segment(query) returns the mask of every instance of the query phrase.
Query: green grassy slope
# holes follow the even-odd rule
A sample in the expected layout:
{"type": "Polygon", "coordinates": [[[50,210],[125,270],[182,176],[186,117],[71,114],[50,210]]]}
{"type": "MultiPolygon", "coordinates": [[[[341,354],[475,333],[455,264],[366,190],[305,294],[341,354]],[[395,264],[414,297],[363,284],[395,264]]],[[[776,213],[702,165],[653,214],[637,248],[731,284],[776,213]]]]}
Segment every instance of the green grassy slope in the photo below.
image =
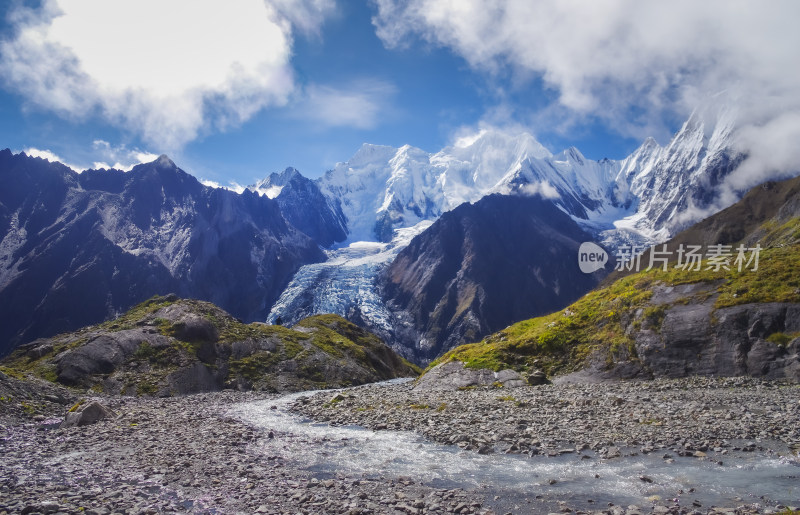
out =
{"type": "Polygon", "coordinates": [[[107,342],[109,358],[115,364],[94,367],[74,385],[113,392],[113,384],[122,385],[122,393],[148,395],[165,392],[171,373],[200,364],[224,387],[249,388],[272,390],[293,390],[334,387],[419,374],[420,369],[396,355],[376,336],[335,315],[320,315],[304,319],[293,328],[259,323],[244,324],[210,303],[168,296],[151,298],[114,320],[23,346],[0,362],[0,371],[18,378],[30,375],[56,382],[64,382],[62,358],[69,353],[80,353],[84,346],[107,342]],[[125,354],[122,358],[112,358],[117,353],[125,354]]]}
{"type": "MultiPolygon", "coordinates": [[[[700,271],[680,270],[672,266],[665,272],[660,269],[640,272],[618,279],[609,285],[593,291],[563,310],[545,316],[519,322],[476,343],[461,346],[447,353],[432,363],[430,367],[451,360],[464,361],[468,367],[498,370],[509,368],[524,371],[535,368],[543,369],[549,375],[574,371],[584,368],[588,356],[598,351],[605,354],[610,362],[619,354],[635,355],[634,334],[639,327],[658,330],[668,305],[649,303],[656,287],[701,283],[707,285],[694,295],[707,297],[716,294],[715,308],[754,303],[777,302],[800,302],[800,218],[795,217],[783,222],[771,220],[758,226],[759,242],[763,249],[760,253],[758,270],[711,270],[705,260],[700,271]]],[[[679,301],[687,303],[697,299],[683,298],[679,301]]]]}

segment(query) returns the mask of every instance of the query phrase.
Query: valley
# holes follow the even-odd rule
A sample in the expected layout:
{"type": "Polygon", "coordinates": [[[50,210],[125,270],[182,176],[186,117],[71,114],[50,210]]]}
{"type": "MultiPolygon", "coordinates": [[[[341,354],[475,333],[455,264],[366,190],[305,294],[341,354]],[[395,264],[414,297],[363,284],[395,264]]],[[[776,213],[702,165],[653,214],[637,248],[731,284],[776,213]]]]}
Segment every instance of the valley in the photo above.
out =
{"type": "Polygon", "coordinates": [[[585,241],[596,241],[612,256],[623,246],[645,247],[663,241],[744,195],[748,183],[728,181],[741,158],[735,146],[735,108],[697,109],[665,147],[649,139],[624,160],[589,161],[574,147],[554,155],[530,135],[487,130],[432,154],[407,145],[399,148],[365,144],[356,154],[313,181],[292,168],[271,175],[239,194],[202,185],[165,156],[127,171],[97,169],[78,174],[57,163],[3,151],[0,172],[9,186],[2,197],[0,255],[0,354],[7,354],[20,344],[108,320],[152,296],[171,294],[212,302],[246,322],[285,320],[290,325],[311,314],[337,314],[377,334],[401,355],[423,365],[461,344],[473,343],[513,323],[561,309],[595,287],[613,268],[612,261],[593,274],[582,274],[573,260],[576,247],[585,241]],[[80,296],[80,310],[69,300],[80,296]]]}
{"type": "MultiPolygon", "coordinates": [[[[482,387],[452,391],[424,391],[408,382],[392,382],[337,391],[308,392],[286,395],[230,391],[163,398],[120,396],[92,396],[115,411],[117,418],[82,427],[55,428],[65,407],[35,402],[36,390],[28,389],[38,420],[1,416],[0,511],[15,513],[213,512],[286,513],[525,513],[574,512],[605,514],[784,513],[797,502],[797,451],[800,440],[797,423],[800,394],[798,386],[743,378],[721,379],[698,378],[635,383],[508,388],[482,387]]],[[[0,391],[7,396],[10,379],[0,376],[0,391]]]]}
{"type": "Polygon", "coordinates": [[[0,2],[0,515],[800,515],[800,37],[798,0],[700,2],[440,0],[9,0],[0,2]]]}
{"type": "Polygon", "coordinates": [[[0,360],[0,513],[448,513],[749,514],[796,510],[800,404],[800,182],[795,178],[732,191],[726,179],[741,158],[732,150],[729,113],[711,120],[696,112],[666,148],[648,140],[625,161],[588,161],[574,148],[554,156],[527,134],[513,139],[489,132],[432,155],[417,149],[368,146],[315,181],[287,168],[239,193],[203,185],[164,156],[126,172],[101,169],[75,173],[59,164],[6,151],[0,153],[0,171],[15,188],[0,196],[2,353],[0,360]],[[696,245],[729,249],[728,261],[704,254],[692,270],[668,258],[661,269],[635,270],[620,263],[625,247],[646,249],[638,259],[648,263],[657,243],[672,248],[696,245]],[[580,271],[578,248],[594,241],[596,256],[608,255],[592,273],[580,271]],[[736,245],[760,253],[742,269],[732,261],[736,245]]]}

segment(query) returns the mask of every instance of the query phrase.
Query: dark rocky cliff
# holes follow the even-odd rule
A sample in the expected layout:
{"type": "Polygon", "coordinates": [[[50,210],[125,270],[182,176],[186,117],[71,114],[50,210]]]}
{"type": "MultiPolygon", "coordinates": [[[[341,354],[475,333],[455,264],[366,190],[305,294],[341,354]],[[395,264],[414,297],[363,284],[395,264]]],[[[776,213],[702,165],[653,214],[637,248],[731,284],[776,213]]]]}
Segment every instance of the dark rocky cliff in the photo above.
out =
{"type": "Polygon", "coordinates": [[[0,152],[0,298],[0,356],[33,339],[75,329],[113,317],[153,295],[176,292],[182,296],[210,300],[246,321],[263,320],[272,304],[300,265],[325,259],[314,241],[285,221],[276,202],[248,191],[240,195],[226,190],[208,188],[175,166],[166,156],[127,172],[115,170],[90,170],[78,175],[63,165],[6,151],[0,152]]]}
{"type": "Polygon", "coordinates": [[[401,325],[398,331],[398,341],[413,348],[422,361],[427,361],[458,345],[475,341],[516,321],[549,312],[567,305],[596,285],[602,273],[584,274],[579,269],[577,260],[579,244],[592,238],[550,201],[537,197],[491,195],[473,204],[465,204],[445,214],[405,248],[379,278],[379,285],[390,308],[399,313],[399,319],[409,321],[405,334],[401,325]]]}

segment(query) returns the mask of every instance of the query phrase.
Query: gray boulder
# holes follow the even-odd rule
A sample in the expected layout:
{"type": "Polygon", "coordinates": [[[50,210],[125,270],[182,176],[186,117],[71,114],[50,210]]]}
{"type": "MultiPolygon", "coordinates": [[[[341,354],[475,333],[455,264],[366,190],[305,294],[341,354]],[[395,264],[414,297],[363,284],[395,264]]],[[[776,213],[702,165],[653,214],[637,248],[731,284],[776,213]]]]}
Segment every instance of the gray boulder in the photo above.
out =
{"type": "Polygon", "coordinates": [[[25,355],[32,359],[38,359],[50,353],[53,349],[53,345],[45,340],[40,339],[33,342],[26,347],[28,349],[25,355]]]}
{"type": "Polygon", "coordinates": [[[528,373],[527,377],[527,381],[528,385],[535,386],[542,385],[550,383],[546,375],[543,371],[537,369],[528,373]]]}
{"type": "Polygon", "coordinates": [[[516,387],[526,385],[525,381],[518,372],[508,369],[497,372],[486,369],[468,369],[462,361],[450,361],[436,366],[423,375],[417,382],[414,389],[425,390],[454,390],[460,388],[491,385],[498,383],[505,387],[516,387]]]}
{"type": "Polygon", "coordinates": [[[156,312],[155,316],[171,321],[171,329],[172,335],[182,341],[200,343],[216,343],[219,339],[219,333],[217,328],[213,322],[193,311],[192,307],[186,304],[180,303],[176,303],[165,307],[156,312]]]}
{"type": "Polygon", "coordinates": [[[109,374],[113,372],[129,358],[139,347],[143,341],[147,341],[154,346],[163,344],[166,338],[157,334],[144,333],[144,329],[138,329],[125,330],[97,335],[87,343],[78,347],[64,352],[56,358],[58,381],[63,384],[88,386],[92,384],[91,376],[109,374]]]}
{"type": "Polygon", "coordinates": [[[186,394],[202,392],[212,392],[221,390],[223,388],[222,375],[222,371],[217,370],[218,375],[202,363],[195,363],[191,365],[180,369],[167,376],[167,382],[170,393],[181,394],[186,394]]]}
{"type": "Polygon", "coordinates": [[[172,327],[174,336],[180,340],[185,341],[192,342],[215,343],[219,338],[219,334],[217,329],[211,321],[196,315],[187,315],[181,320],[174,323],[172,327]]]}
{"type": "Polygon", "coordinates": [[[98,402],[94,401],[78,408],[77,410],[67,413],[65,419],[59,427],[64,428],[89,425],[94,424],[102,420],[116,418],[116,413],[98,402]]]}

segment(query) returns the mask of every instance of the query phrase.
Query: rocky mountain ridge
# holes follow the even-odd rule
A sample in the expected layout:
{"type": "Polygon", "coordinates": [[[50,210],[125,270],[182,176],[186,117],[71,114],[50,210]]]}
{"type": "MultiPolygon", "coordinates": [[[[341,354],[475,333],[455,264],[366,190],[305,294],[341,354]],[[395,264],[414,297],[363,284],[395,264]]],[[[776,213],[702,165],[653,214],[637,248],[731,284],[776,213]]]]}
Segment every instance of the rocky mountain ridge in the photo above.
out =
{"type": "Polygon", "coordinates": [[[0,356],[19,344],[108,319],[155,294],[176,292],[183,296],[213,301],[248,322],[265,319],[269,308],[300,265],[326,259],[316,242],[284,220],[278,202],[248,191],[240,195],[230,191],[205,187],[164,156],[126,172],[115,170],[87,170],[79,175],[61,164],[0,150],[0,299],[0,356]]]}
{"type": "Polygon", "coordinates": [[[293,168],[288,168],[280,173],[274,173],[250,188],[250,189],[275,200],[278,204],[284,217],[295,227],[310,237],[320,245],[327,248],[346,239],[348,233],[347,220],[342,210],[338,199],[324,195],[317,182],[304,177],[300,172],[293,168]]]}
{"type": "MultiPolygon", "coordinates": [[[[347,225],[348,241],[390,241],[394,229],[411,227],[423,220],[432,221],[463,203],[476,201],[490,194],[537,194],[551,199],[565,212],[594,232],[622,230],[643,241],[663,240],[723,207],[720,190],[726,178],[745,157],[736,147],[736,110],[728,107],[697,109],[664,148],[650,137],[629,156],[621,160],[589,160],[574,146],[554,155],[527,132],[514,133],[494,128],[484,129],[434,153],[406,145],[399,148],[365,143],[349,160],[338,164],[314,182],[336,211],[340,208],[347,225]]],[[[282,181],[274,174],[252,188],[257,191],[271,192],[280,198],[282,181]]]]}

